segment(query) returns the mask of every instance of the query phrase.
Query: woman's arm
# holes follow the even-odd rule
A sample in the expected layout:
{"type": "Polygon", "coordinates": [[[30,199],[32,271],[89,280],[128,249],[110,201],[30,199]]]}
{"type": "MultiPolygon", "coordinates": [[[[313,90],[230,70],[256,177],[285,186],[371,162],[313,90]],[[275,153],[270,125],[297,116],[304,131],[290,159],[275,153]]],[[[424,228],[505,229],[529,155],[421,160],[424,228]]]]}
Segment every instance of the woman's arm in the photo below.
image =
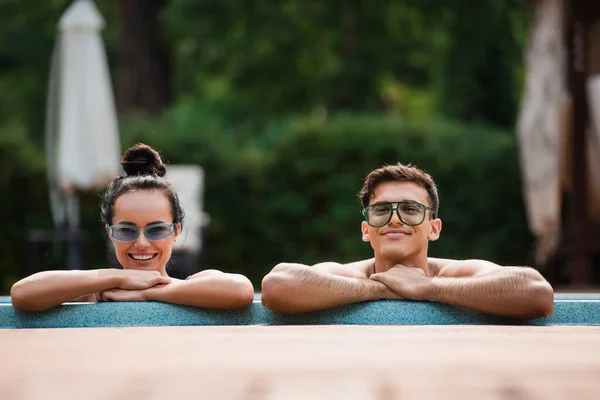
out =
{"type": "Polygon", "coordinates": [[[157,301],[175,304],[220,309],[239,309],[248,307],[252,304],[254,297],[254,291],[251,282],[243,275],[225,273],[215,270],[206,270],[192,276],[187,280],[174,280],[169,284],[156,286],[145,290],[131,291],[115,289],[102,292],[102,299],[110,301],[157,301]]]}
{"type": "Polygon", "coordinates": [[[133,289],[145,289],[158,284],[170,283],[171,279],[163,276],[154,271],[142,271],[111,269],[102,269],[98,270],[74,271],[46,271],[34,274],[15,283],[11,289],[11,298],[13,307],[26,311],[37,311],[47,309],[81,297],[114,288],[133,289]]]}

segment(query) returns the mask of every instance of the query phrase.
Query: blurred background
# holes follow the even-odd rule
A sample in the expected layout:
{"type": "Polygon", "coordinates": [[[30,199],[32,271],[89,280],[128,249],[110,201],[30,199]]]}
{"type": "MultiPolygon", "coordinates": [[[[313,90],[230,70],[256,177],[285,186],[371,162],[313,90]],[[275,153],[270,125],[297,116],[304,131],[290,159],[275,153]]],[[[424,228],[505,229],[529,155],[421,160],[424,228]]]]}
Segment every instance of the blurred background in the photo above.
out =
{"type": "MultiPolygon", "coordinates": [[[[528,197],[524,178],[531,147],[518,145],[532,134],[524,121],[528,76],[536,62],[527,59],[528,44],[542,1],[414,0],[333,0],[325,2],[298,0],[109,0],[90,2],[104,22],[98,31],[106,57],[118,123],[118,154],[139,140],[156,148],[170,165],[197,166],[189,196],[195,222],[187,227],[186,247],[176,257],[174,267],[190,270],[213,268],[246,274],[259,289],[261,279],[277,262],[351,261],[372,256],[371,246],[361,241],[359,190],[368,172],[386,163],[413,163],[432,174],[440,189],[440,215],[445,225],[440,240],[431,244],[430,255],[448,258],[483,258],[505,265],[534,265],[556,285],[595,285],[599,280],[596,230],[588,230],[589,245],[578,259],[584,271],[577,281],[565,233],[572,215],[562,190],[553,190],[556,199],[528,197]],[[552,203],[553,222],[543,226],[554,235],[544,242],[532,218],[535,201],[552,203]]],[[[52,108],[52,56],[60,37],[59,20],[78,1],[54,0],[39,2],[0,0],[0,225],[4,228],[0,245],[0,294],[6,294],[17,279],[40,270],[79,267],[90,269],[115,265],[98,213],[103,186],[72,189],[78,200],[79,223],[66,235],[53,216],[48,166],[48,121],[52,108]]],[[[554,157],[551,180],[558,189],[560,166],[554,157]]],[[[565,58],[570,58],[569,41],[565,41],[565,58]]],[[[562,148],[553,141],[550,150],[562,148]]]]}

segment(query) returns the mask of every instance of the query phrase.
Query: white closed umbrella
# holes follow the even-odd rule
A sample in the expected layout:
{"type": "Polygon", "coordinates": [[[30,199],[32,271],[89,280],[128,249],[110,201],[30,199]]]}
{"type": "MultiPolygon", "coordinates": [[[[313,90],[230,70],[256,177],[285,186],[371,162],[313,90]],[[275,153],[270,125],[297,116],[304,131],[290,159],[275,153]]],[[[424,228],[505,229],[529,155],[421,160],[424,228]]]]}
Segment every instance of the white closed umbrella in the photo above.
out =
{"type": "Polygon", "coordinates": [[[59,20],[59,32],[52,58],[47,108],[46,136],[47,166],[50,187],[53,218],[56,225],[76,229],[79,223],[79,213],[76,191],[96,189],[106,184],[120,173],[119,157],[120,150],[116,112],[107,60],[100,32],[105,22],[92,0],[75,0],[59,20]]]}
{"type": "Polygon", "coordinates": [[[567,50],[564,41],[564,33],[565,18],[562,0],[544,0],[536,4],[526,59],[526,80],[517,129],[520,153],[520,162],[525,203],[530,230],[537,238],[535,256],[536,264],[545,264],[558,247],[561,228],[560,212],[562,205],[561,171],[563,167],[565,133],[563,129],[565,100],[568,96],[566,77],[567,50]]]}

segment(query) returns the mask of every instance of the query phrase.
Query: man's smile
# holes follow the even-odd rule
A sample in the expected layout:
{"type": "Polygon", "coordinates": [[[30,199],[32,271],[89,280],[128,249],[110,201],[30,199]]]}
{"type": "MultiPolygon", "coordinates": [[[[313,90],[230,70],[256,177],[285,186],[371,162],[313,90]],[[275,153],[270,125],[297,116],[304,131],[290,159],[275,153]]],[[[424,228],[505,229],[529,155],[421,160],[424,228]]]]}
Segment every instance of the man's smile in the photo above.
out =
{"type": "Polygon", "coordinates": [[[396,238],[408,236],[411,234],[403,230],[397,229],[389,229],[382,233],[382,235],[388,237],[392,238],[396,238]]]}

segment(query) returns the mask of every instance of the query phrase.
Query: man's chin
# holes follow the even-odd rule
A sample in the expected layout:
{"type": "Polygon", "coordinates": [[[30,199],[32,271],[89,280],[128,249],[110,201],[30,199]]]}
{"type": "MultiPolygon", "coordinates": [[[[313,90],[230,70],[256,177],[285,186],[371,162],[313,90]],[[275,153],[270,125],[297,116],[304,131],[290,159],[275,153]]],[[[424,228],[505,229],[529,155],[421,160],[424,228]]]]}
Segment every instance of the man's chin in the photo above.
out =
{"type": "Polygon", "coordinates": [[[384,250],[380,253],[387,262],[391,264],[405,264],[411,258],[409,252],[405,251],[400,251],[397,249],[389,249],[388,251],[384,250]]]}

